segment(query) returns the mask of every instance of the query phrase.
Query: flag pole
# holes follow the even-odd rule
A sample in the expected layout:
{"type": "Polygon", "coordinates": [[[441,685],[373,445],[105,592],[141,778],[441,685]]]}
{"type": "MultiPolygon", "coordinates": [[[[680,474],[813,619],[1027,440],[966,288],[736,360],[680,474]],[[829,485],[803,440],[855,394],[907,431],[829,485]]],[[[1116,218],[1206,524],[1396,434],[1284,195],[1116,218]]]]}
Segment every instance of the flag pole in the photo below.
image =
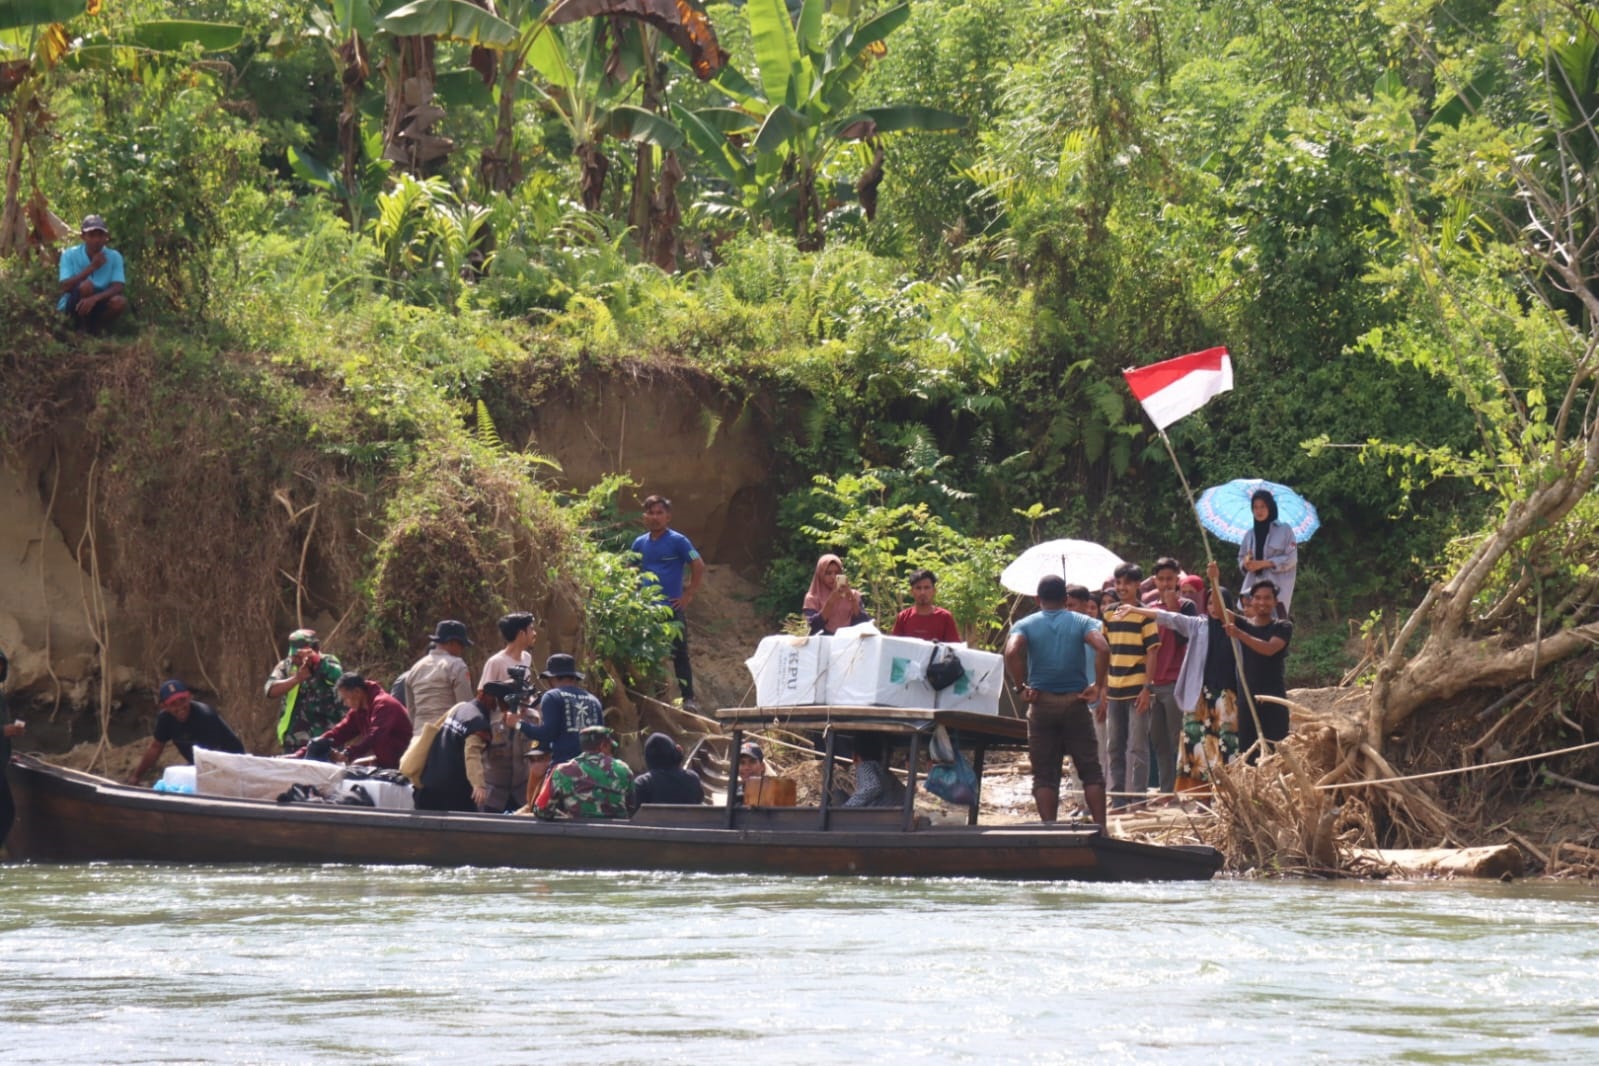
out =
{"type": "MultiPolygon", "coordinates": [[[[1157,432],[1169,455],[1179,478],[1188,501],[1190,511],[1199,527],[1207,563],[1207,577],[1209,564],[1215,563],[1209,542],[1209,532],[1200,519],[1194,494],[1164,428],[1157,427],[1157,432]]],[[[1233,655],[1237,686],[1244,696],[1244,702],[1254,723],[1257,743],[1263,742],[1265,738],[1254,699],[1248,688],[1244,673],[1240,642],[1237,638],[1228,638],[1233,655]]],[[[1225,600],[1221,598],[1220,586],[1212,584],[1210,595],[1220,599],[1224,619],[1228,610],[1225,600]]]]}
{"type": "MultiPolygon", "coordinates": [[[[1166,425],[1198,409],[1221,392],[1231,391],[1233,381],[1230,357],[1226,347],[1216,347],[1143,367],[1124,369],[1123,376],[1130,390],[1154,425],[1179,477],[1191,511],[1199,527],[1208,568],[1215,563],[1206,529],[1198,514],[1197,503],[1190,484],[1165,431],[1166,425]]],[[[1241,647],[1238,638],[1229,638],[1235,666],[1237,688],[1243,694],[1256,730],[1257,742],[1264,740],[1258,711],[1244,675],[1241,647]]],[[[1221,598],[1219,582],[1211,582],[1211,595],[1219,600],[1224,622],[1228,611],[1225,600],[1221,598]]]]}

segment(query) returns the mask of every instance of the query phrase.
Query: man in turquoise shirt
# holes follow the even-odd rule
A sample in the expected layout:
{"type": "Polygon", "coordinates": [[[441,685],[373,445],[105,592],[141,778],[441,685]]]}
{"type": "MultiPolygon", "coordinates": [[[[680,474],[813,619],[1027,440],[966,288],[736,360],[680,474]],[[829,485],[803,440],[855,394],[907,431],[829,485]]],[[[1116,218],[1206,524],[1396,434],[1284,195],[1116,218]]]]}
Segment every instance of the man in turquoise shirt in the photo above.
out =
{"type": "Polygon", "coordinates": [[[98,215],[88,215],[80,227],[83,243],[68,249],[62,254],[59,264],[60,296],[57,309],[68,313],[75,325],[95,327],[107,325],[127,310],[128,302],[124,293],[125,280],[123,259],[119,252],[107,247],[109,235],[104,219],[98,215]]]}

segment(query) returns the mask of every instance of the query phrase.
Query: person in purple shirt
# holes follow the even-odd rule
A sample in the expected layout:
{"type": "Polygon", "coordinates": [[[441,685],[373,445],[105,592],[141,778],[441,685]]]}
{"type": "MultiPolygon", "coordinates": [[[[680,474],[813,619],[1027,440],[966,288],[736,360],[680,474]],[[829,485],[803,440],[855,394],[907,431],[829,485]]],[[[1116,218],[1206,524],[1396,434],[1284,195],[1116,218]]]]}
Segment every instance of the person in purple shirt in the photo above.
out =
{"type": "Polygon", "coordinates": [[[693,712],[699,709],[694,697],[692,669],[688,652],[685,610],[692,602],[704,577],[705,563],[688,538],[670,527],[672,512],[671,500],[659,495],[650,495],[643,501],[643,519],[647,532],[636,538],[631,550],[640,557],[637,563],[640,569],[656,578],[662,599],[673,607],[677,633],[672,646],[674,666],[684,709],[693,712]],[[689,572],[687,587],[683,584],[685,569],[689,572]]]}
{"type": "Polygon", "coordinates": [[[81,225],[82,243],[63,252],[59,264],[59,297],[57,305],[79,328],[106,326],[124,313],[128,307],[125,291],[124,261],[120,253],[108,247],[109,233],[104,219],[98,215],[88,215],[81,225]]]}

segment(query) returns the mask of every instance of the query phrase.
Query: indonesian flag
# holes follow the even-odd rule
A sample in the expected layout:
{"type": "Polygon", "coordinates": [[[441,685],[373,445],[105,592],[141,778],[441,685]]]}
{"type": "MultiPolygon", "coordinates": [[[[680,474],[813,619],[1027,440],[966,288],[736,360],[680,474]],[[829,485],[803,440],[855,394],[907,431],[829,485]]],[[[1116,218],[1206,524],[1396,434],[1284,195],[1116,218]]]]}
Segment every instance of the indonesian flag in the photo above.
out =
{"type": "Polygon", "coordinates": [[[1218,394],[1233,388],[1233,368],[1226,347],[1216,347],[1135,369],[1124,370],[1124,375],[1132,392],[1158,429],[1162,430],[1179,419],[1197,410],[1218,394]]]}

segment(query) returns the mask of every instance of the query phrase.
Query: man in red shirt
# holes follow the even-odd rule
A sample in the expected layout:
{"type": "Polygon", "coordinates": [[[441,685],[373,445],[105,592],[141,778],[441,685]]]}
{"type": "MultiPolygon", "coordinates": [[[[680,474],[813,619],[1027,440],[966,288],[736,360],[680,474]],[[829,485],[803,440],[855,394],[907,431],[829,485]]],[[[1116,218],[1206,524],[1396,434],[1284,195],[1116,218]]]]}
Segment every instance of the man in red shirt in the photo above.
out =
{"type": "Polygon", "coordinates": [[[948,610],[933,605],[936,595],[936,577],[930,570],[922,569],[911,574],[910,584],[914,604],[899,613],[893,626],[892,635],[949,643],[959,643],[961,638],[952,615],[948,610]]]}

